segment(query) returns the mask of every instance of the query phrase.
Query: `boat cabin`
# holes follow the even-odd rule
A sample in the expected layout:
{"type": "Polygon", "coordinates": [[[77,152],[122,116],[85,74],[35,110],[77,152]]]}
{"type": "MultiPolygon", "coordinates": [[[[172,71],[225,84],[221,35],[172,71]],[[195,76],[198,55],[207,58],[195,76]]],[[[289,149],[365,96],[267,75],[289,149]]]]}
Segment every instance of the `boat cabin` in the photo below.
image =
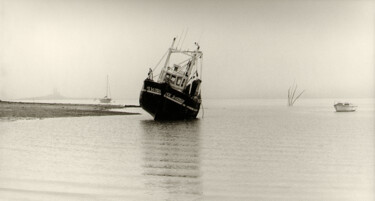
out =
{"type": "Polygon", "coordinates": [[[188,72],[184,66],[180,66],[174,63],[173,68],[168,66],[166,69],[163,69],[160,75],[158,82],[166,82],[170,84],[170,86],[180,91],[181,91],[185,88],[189,78],[188,77],[188,72]]]}
{"type": "MultiPolygon", "coordinates": [[[[175,40],[174,40],[171,47],[168,51],[168,55],[163,68],[160,73],[157,83],[167,83],[174,89],[184,93],[193,96],[198,96],[200,93],[200,86],[201,80],[199,79],[197,70],[198,66],[198,59],[202,59],[202,53],[199,49],[199,46],[196,42],[195,45],[197,45],[197,50],[193,51],[183,51],[175,49],[173,47],[175,40]]],[[[153,76],[149,74],[151,80],[153,76]]]]}

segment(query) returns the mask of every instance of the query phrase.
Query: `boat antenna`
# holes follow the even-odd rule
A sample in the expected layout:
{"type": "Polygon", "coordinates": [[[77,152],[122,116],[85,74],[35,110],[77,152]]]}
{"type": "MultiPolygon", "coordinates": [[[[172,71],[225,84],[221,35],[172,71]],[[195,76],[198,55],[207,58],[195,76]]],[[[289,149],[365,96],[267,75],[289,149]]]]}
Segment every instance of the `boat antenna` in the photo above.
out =
{"type": "Polygon", "coordinates": [[[176,40],[176,37],[174,37],[173,40],[171,47],[172,49],[176,40]]]}
{"type": "Polygon", "coordinates": [[[186,38],[188,32],[188,28],[187,27],[185,34],[185,35],[181,44],[180,49],[179,47],[180,51],[182,47],[186,38]]]}
{"type": "Polygon", "coordinates": [[[199,44],[197,42],[193,43],[197,46],[197,50],[201,49],[200,48],[199,44]]]}

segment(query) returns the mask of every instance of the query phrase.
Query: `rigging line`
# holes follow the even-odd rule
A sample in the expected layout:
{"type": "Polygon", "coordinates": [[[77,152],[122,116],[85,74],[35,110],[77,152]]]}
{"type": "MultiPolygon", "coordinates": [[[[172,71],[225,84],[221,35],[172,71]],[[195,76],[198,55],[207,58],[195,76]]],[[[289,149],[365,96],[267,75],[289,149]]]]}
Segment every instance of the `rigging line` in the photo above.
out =
{"type": "Polygon", "coordinates": [[[182,31],[182,32],[179,38],[178,42],[176,46],[176,50],[177,49],[180,43],[180,42],[185,30],[185,27],[182,31]]]}
{"type": "Polygon", "coordinates": [[[197,59],[197,61],[195,65],[195,72],[198,76],[196,77],[199,78],[199,73],[198,75],[199,71],[198,73],[199,67],[199,59],[197,59]]]}
{"type": "Polygon", "coordinates": [[[177,64],[180,65],[190,60],[190,58],[187,59],[177,64]]]}
{"type": "Polygon", "coordinates": [[[153,71],[157,70],[156,69],[164,58],[167,54],[169,51],[168,49],[165,53],[156,65],[152,70],[153,71]]]}
{"type": "Polygon", "coordinates": [[[202,76],[203,78],[202,74],[203,62],[203,56],[201,56],[200,65],[200,79],[203,80],[202,76]]]}
{"type": "Polygon", "coordinates": [[[202,112],[202,120],[204,117],[204,111],[203,102],[201,102],[202,112]]]}
{"type": "Polygon", "coordinates": [[[192,80],[195,75],[196,71],[197,73],[196,65],[198,64],[195,63],[194,65],[190,67],[191,69],[190,73],[191,71],[191,73],[189,77],[188,81],[192,80]]]}
{"type": "Polygon", "coordinates": [[[187,30],[186,30],[184,38],[181,44],[180,49],[180,51],[186,38],[188,31],[188,27],[187,30]]]}

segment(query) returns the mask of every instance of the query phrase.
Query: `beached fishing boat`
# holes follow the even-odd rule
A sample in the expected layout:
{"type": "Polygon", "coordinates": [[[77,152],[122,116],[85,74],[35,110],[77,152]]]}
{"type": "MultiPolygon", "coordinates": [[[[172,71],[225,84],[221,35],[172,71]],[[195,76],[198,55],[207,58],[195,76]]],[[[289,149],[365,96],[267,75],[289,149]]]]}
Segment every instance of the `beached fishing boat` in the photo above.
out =
{"type": "Polygon", "coordinates": [[[201,92],[200,88],[201,84],[201,79],[202,59],[203,53],[199,50],[200,46],[195,42],[196,49],[192,51],[186,50],[179,50],[178,47],[174,47],[176,38],[174,38],[171,46],[155,68],[149,70],[148,76],[145,80],[141,91],[139,101],[142,108],[154,117],[155,120],[168,120],[191,119],[196,118],[200,108],[201,102],[201,92]],[[165,62],[157,80],[154,80],[153,72],[163,59],[166,56],[165,62]]]}
{"type": "Polygon", "coordinates": [[[336,112],[352,112],[356,111],[357,107],[357,106],[351,103],[346,103],[338,102],[334,104],[334,109],[335,107],[336,112]]]}
{"type": "Polygon", "coordinates": [[[105,96],[102,98],[98,100],[102,103],[110,103],[112,100],[110,94],[110,90],[109,83],[108,74],[107,77],[107,81],[106,92],[106,96],[105,96]]]}

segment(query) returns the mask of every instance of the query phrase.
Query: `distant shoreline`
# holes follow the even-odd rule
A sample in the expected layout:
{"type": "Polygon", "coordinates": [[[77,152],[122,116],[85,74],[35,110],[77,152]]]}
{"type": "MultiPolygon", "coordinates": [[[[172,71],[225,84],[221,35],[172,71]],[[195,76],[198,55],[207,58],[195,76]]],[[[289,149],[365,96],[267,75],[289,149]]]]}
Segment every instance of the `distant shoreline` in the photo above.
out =
{"type": "Polygon", "coordinates": [[[124,105],[98,104],[80,104],[58,103],[48,103],[26,102],[21,102],[1,101],[0,99],[0,119],[11,120],[26,119],[45,118],[68,117],[94,116],[124,115],[135,115],[140,113],[135,113],[116,111],[109,111],[112,109],[122,109],[126,107],[124,105]]]}

